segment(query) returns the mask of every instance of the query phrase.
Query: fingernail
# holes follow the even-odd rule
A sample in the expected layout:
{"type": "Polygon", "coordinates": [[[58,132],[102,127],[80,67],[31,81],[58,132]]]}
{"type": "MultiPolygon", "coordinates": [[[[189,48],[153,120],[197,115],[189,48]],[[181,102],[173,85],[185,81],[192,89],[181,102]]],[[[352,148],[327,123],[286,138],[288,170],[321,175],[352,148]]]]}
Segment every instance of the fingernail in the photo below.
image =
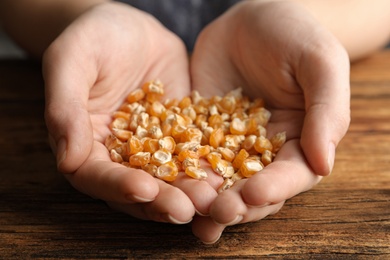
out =
{"type": "Polygon", "coordinates": [[[67,146],[66,141],[64,138],[61,138],[57,143],[56,160],[57,158],[57,166],[58,168],[61,164],[66,158],[67,154],[66,150],[67,146]]]}
{"type": "Polygon", "coordinates": [[[126,198],[131,201],[133,202],[137,202],[144,203],[153,201],[155,199],[144,198],[139,196],[133,195],[127,195],[126,198]]]}
{"type": "Polygon", "coordinates": [[[335,155],[335,145],[332,143],[330,143],[328,153],[328,160],[329,174],[331,173],[334,165],[335,155]]]}
{"type": "Polygon", "coordinates": [[[248,207],[255,208],[261,208],[271,205],[271,203],[270,202],[266,202],[266,203],[259,205],[253,205],[247,204],[248,207]]]}
{"type": "Polygon", "coordinates": [[[167,213],[167,217],[168,221],[174,224],[186,224],[192,221],[192,217],[190,220],[186,221],[180,221],[168,214],[167,213]]]}
{"type": "Polygon", "coordinates": [[[209,216],[209,214],[204,214],[199,211],[197,209],[195,210],[197,215],[204,217],[209,216]]]}
{"type": "Polygon", "coordinates": [[[242,215],[237,215],[235,219],[230,222],[226,223],[222,223],[216,222],[217,223],[223,225],[229,226],[234,225],[242,221],[243,217],[242,215]]]}
{"type": "Polygon", "coordinates": [[[220,233],[219,234],[214,240],[208,241],[202,241],[204,244],[209,245],[216,243],[220,238],[222,234],[222,232],[220,233]]]}

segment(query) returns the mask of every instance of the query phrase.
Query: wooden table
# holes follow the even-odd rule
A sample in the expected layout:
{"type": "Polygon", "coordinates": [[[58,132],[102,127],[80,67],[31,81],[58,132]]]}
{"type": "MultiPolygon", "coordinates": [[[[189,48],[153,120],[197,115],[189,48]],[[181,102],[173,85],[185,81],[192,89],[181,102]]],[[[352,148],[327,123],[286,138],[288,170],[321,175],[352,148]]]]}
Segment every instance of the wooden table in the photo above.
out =
{"type": "Polygon", "coordinates": [[[0,259],[53,258],[113,259],[122,258],[181,258],[247,258],[330,259],[390,259],[390,51],[379,53],[353,66],[351,74],[352,90],[352,122],[349,132],[339,147],[333,174],[311,190],[289,200],[279,213],[258,222],[234,226],[227,229],[219,242],[214,245],[205,245],[196,239],[187,225],[180,226],[142,221],[111,210],[103,202],[92,199],[74,190],[56,170],[54,159],[47,143],[47,134],[43,118],[44,105],[40,65],[30,61],[0,60],[0,255],[0,259]]]}

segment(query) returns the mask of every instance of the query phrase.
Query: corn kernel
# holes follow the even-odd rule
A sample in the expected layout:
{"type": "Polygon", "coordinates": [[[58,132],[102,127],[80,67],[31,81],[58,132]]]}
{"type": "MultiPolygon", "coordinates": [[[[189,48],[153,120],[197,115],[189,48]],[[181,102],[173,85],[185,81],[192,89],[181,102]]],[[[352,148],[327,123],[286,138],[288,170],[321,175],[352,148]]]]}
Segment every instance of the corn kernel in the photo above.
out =
{"type": "Polygon", "coordinates": [[[121,162],[123,162],[123,158],[122,157],[115,149],[111,149],[110,152],[110,157],[113,162],[123,163],[121,162]]]}
{"type": "Polygon", "coordinates": [[[150,157],[151,157],[149,152],[139,152],[135,154],[131,156],[130,155],[129,162],[131,166],[138,166],[140,167],[145,165],[149,163],[150,161],[150,157]]]}
{"type": "Polygon", "coordinates": [[[281,132],[279,133],[278,133],[271,138],[270,141],[273,147],[273,148],[272,152],[277,153],[285,142],[286,142],[286,132],[281,132]]]}
{"type": "Polygon", "coordinates": [[[221,128],[217,128],[212,131],[210,135],[209,142],[212,147],[216,148],[220,146],[224,139],[224,134],[222,129],[221,128]]]}
{"type": "Polygon", "coordinates": [[[272,161],[273,160],[273,156],[271,151],[267,150],[266,150],[262,153],[261,157],[261,161],[265,167],[266,166],[269,165],[272,161]]]}
{"type": "Polygon", "coordinates": [[[175,180],[178,174],[178,170],[176,165],[173,161],[169,161],[161,165],[157,168],[157,172],[155,174],[156,177],[165,181],[171,182],[175,180]]]}
{"type": "Polygon", "coordinates": [[[245,149],[241,149],[234,159],[232,163],[232,164],[235,169],[240,169],[241,166],[245,160],[249,157],[249,154],[245,149]]]}
{"type": "Polygon", "coordinates": [[[245,159],[240,168],[240,171],[243,176],[248,178],[252,176],[254,174],[258,172],[263,169],[263,166],[260,161],[255,160],[251,159],[245,159]]]}
{"type": "Polygon", "coordinates": [[[145,97],[145,92],[141,89],[137,89],[133,91],[127,96],[127,100],[130,104],[131,103],[137,102],[141,100],[145,97]]]}
{"type": "Polygon", "coordinates": [[[157,150],[151,157],[150,162],[158,166],[159,166],[168,162],[172,160],[172,154],[168,151],[164,149],[159,149],[161,150],[157,150]]]}
{"type": "Polygon", "coordinates": [[[132,136],[127,142],[127,151],[128,155],[132,155],[143,151],[143,145],[139,138],[135,136],[132,136]]]}
{"type": "Polygon", "coordinates": [[[262,154],[265,150],[273,150],[273,148],[272,144],[268,138],[261,136],[257,138],[255,142],[254,147],[255,148],[257,152],[262,154]]]}
{"type": "Polygon", "coordinates": [[[185,173],[189,176],[195,179],[202,180],[206,179],[208,176],[206,172],[206,171],[201,168],[190,166],[185,169],[185,173]]]}
{"type": "Polygon", "coordinates": [[[175,150],[176,146],[176,143],[174,139],[170,136],[164,136],[164,137],[158,140],[158,143],[159,149],[163,149],[168,151],[169,152],[173,154],[175,150]]]}

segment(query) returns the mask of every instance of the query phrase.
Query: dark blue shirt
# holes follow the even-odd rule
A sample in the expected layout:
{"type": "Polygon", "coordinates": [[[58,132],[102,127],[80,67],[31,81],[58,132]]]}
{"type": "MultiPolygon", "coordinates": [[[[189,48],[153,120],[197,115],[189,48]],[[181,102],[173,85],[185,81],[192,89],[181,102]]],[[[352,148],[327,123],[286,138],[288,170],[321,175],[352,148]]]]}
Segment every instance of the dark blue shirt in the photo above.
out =
{"type": "Polygon", "coordinates": [[[241,0],[119,0],[119,2],[124,2],[149,13],[156,17],[159,21],[176,34],[183,40],[189,50],[192,51],[197,36],[204,26],[223,13],[233,5],[241,0]]]}

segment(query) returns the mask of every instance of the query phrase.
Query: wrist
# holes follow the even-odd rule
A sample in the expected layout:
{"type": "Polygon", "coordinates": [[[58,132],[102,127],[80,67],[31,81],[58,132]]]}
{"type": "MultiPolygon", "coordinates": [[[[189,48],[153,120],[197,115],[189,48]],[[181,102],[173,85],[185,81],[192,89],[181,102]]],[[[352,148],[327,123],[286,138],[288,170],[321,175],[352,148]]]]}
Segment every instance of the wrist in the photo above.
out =
{"type": "Polygon", "coordinates": [[[2,25],[5,30],[13,40],[29,53],[33,56],[40,58],[44,51],[57,36],[73,21],[78,17],[91,8],[95,6],[110,1],[108,0],[90,0],[86,1],[70,0],[53,1],[41,0],[33,0],[35,1],[23,0],[16,1],[12,0],[2,0],[0,3],[0,16],[2,25]]]}

